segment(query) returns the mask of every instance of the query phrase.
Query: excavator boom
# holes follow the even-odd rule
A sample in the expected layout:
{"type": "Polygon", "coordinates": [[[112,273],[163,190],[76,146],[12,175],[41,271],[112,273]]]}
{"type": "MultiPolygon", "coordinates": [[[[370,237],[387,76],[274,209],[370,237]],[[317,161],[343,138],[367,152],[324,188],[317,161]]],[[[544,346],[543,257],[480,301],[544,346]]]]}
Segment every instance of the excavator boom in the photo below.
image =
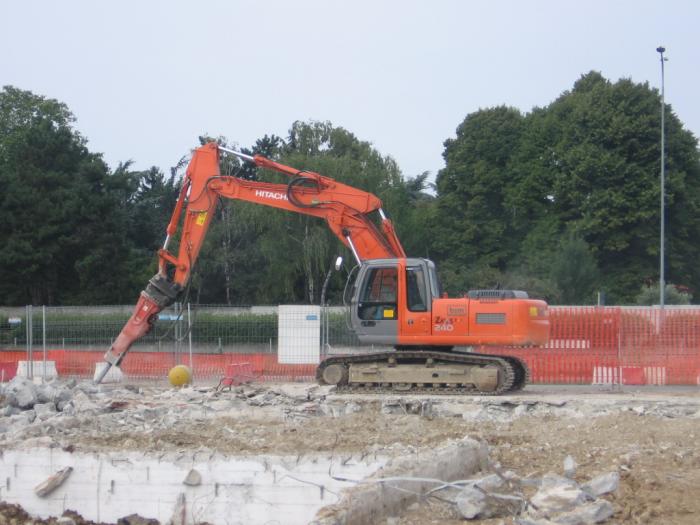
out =
{"type": "Polygon", "coordinates": [[[159,312],[173,303],[188,283],[216,209],[219,197],[250,202],[316,217],[323,219],[339,240],[351,250],[358,263],[368,259],[406,257],[391,221],[383,213],[381,200],[374,195],[310,171],[300,170],[278,163],[260,155],[251,156],[221,147],[212,142],[195,150],[186,171],[179,197],[166,231],[167,235],[163,246],[158,252],[159,261],[157,273],[142,292],[131,317],[105,355],[106,366],[95,380],[100,383],[111,366],[118,366],[134,342],[148,333],[159,312]],[[222,152],[232,154],[259,167],[282,173],[290,177],[290,183],[284,184],[252,181],[232,176],[223,176],[220,172],[220,156],[222,152]],[[171,253],[167,248],[182,222],[178,254],[171,253]],[[380,228],[376,226],[369,215],[376,211],[380,217],[380,228]]]}

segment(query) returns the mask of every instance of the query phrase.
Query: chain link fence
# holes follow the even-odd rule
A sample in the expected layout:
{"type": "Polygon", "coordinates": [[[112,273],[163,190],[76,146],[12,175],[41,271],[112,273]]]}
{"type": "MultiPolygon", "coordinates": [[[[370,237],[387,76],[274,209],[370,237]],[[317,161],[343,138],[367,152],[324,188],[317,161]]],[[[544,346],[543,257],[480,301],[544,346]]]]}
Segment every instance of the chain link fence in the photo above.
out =
{"type": "MultiPolygon", "coordinates": [[[[364,352],[375,348],[362,345],[348,327],[345,308],[304,306],[294,308],[271,306],[211,306],[176,304],[161,313],[151,332],[135,344],[122,364],[123,371],[130,379],[163,380],[172,366],[182,364],[191,366],[196,380],[215,381],[240,369],[252,378],[264,380],[313,380],[317,361],[328,355],[364,352]]],[[[700,307],[668,307],[663,311],[653,307],[574,307],[550,307],[551,335],[549,344],[542,348],[480,347],[478,351],[513,355],[523,358],[531,369],[533,381],[541,383],[616,384],[700,384],[700,307]]],[[[0,308],[0,380],[6,380],[17,373],[42,378],[61,376],[86,378],[93,377],[96,365],[131,315],[134,306],[28,307],[0,308]]]]}
{"type": "MultiPolygon", "coordinates": [[[[277,379],[313,378],[315,366],[298,366],[307,363],[309,341],[316,351],[312,363],[331,353],[352,353],[364,347],[346,324],[346,309],[342,307],[315,308],[314,315],[292,315],[287,333],[287,364],[278,361],[280,319],[278,306],[225,306],[176,304],[160,313],[150,332],[133,345],[122,366],[126,373],[141,378],[164,378],[171,366],[184,363],[193,369],[195,377],[213,379],[225,375],[227,365],[244,362],[253,364],[257,377],[277,379]],[[309,320],[315,321],[310,340],[308,333],[302,331],[309,320]]],[[[11,368],[19,361],[28,361],[30,376],[47,376],[44,361],[54,362],[56,373],[63,376],[93,377],[94,369],[130,317],[134,306],[36,307],[29,306],[21,308],[0,308],[0,380],[11,375],[11,368]]]]}

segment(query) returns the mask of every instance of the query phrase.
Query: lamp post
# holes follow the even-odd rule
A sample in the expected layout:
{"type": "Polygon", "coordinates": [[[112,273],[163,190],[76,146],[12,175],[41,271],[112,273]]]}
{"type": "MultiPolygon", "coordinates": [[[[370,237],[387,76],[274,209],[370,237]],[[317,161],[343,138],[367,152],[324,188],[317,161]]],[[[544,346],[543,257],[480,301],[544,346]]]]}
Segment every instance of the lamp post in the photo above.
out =
{"type": "Polygon", "coordinates": [[[660,234],[660,277],[659,281],[660,295],[660,307],[663,311],[665,303],[665,207],[665,108],[664,85],[664,63],[667,59],[664,56],[665,49],[662,45],[655,50],[660,54],[661,70],[661,149],[660,172],[660,184],[661,188],[660,205],[661,211],[660,234]]]}

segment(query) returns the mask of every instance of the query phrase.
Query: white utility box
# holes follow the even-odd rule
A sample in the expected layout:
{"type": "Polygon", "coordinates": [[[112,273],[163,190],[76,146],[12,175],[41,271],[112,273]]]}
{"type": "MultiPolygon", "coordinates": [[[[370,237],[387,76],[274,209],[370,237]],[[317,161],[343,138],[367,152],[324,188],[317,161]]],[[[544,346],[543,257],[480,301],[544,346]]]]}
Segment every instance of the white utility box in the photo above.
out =
{"type": "Polygon", "coordinates": [[[318,364],[320,360],[320,307],[311,305],[279,305],[278,310],[278,362],[282,364],[318,364]]]}

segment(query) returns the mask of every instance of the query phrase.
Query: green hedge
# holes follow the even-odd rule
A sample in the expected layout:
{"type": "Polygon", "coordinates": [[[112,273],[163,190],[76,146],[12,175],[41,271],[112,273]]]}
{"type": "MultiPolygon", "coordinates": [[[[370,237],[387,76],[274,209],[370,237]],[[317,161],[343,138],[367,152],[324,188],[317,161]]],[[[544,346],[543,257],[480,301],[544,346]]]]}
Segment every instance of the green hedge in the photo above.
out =
{"type": "MultiPolygon", "coordinates": [[[[192,340],[194,344],[218,346],[249,344],[271,344],[276,347],[278,335],[278,316],[274,314],[242,314],[230,315],[201,312],[193,314],[192,340]]],[[[119,333],[129,318],[128,314],[111,313],[107,314],[94,314],[56,313],[48,312],[46,322],[46,334],[47,344],[53,347],[59,346],[85,345],[108,346],[119,333]]],[[[178,323],[172,320],[162,319],[155,323],[153,329],[139,342],[154,345],[159,343],[171,345],[175,340],[176,333],[188,342],[186,313],[178,323]]],[[[347,330],[344,314],[333,314],[329,318],[329,333],[331,345],[358,345],[355,335],[347,330]]],[[[24,346],[26,342],[26,319],[22,317],[22,324],[13,326],[9,325],[8,316],[0,317],[0,345],[13,345],[16,337],[18,346],[24,346]]],[[[43,331],[41,314],[35,314],[33,324],[33,340],[35,345],[41,344],[43,331]]]]}

